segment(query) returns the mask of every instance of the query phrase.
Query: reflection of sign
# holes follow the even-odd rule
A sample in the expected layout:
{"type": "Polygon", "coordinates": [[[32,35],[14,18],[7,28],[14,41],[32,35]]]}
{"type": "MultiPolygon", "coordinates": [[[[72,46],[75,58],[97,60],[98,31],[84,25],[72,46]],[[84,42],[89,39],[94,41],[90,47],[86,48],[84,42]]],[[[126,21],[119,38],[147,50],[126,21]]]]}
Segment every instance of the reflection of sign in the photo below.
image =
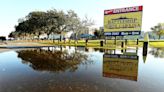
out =
{"type": "Polygon", "coordinates": [[[129,55],[113,54],[104,54],[103,59],[103,75],[104,77],[115,78],[125,79],[137,81],[138,69],[138,56],[134,55],[129,55]]]}
{"type": "Polygon", "coordinates": [[[144,7],[140,6],[136,6],[134,7],[130,7],[117,9],[105,10],[104,13],[104,29],[105,35],[114,35],[116,36],[121,35],[119,36],[126,35],[139,35],[141,30],[142,20],[142,8],[144,7]]]}

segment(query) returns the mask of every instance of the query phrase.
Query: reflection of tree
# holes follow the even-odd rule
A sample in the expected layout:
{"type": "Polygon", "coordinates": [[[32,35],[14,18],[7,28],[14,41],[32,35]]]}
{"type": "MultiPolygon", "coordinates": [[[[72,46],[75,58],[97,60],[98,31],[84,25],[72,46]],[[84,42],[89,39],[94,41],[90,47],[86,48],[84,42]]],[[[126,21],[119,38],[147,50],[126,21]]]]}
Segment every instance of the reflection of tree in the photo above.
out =
{"type": "Polygon", "coordinates": [[[34,50],[24,50],[18,51],[18,57],[22,59],[24,64],[30,64],[30,68],[31,67],[36,70],[45,71],[62,72],[66,71],[67,70],[74,72],[74,71],[78,69],[78,65],[83,64],[88,64],[92,62],[88,60],[88,56],[82,53],[78,52],[69,53],[66,51],[56,51],[58,50],[53,51],[49,51],[41,49],[36,49],[34,50]]]}
{"type": "Polygon", "coordinates": [[[164,48],[153,48],[149,53],[153,55],[155,56],[153,57],[158,57],[163,58],[164,56],[164,48]]]}
{"type": "Polygon", "coordinates": [[[95,51],[104,52],[105,49],[101,48],[94,48],[95,51]]]}

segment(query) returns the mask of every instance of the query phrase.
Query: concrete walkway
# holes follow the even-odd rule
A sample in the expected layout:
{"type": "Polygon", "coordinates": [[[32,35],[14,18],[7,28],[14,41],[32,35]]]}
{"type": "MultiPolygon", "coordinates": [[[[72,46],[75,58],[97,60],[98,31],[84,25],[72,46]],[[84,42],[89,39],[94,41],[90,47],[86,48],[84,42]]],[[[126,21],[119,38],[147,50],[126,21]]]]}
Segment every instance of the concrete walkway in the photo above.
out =
{"type": "Polygon", "coordinates": [[[10,49],[4,49],[0,48],[0,53],[8,51],[10,51],[10,49]]]}
{"type": "Polygon", "coordinates": [[[21,42],[17,43],[11,42],[7,42],[5,43],[1,43],[0,46],[0,50],[3,49],[11,49],[24,48],[33,48],[46,47],[52,47],[52,46],[44,44],[37,43],[31,42],[21,42]]]}

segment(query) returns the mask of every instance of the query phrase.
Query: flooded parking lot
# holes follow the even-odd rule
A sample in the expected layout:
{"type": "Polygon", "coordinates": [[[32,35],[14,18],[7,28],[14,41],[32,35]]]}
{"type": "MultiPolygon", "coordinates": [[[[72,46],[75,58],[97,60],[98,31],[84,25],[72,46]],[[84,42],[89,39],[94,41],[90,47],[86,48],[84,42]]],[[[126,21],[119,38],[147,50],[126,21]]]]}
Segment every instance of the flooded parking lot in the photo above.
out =
{"type": "Polygon", "coordinates": [[[164,78],[164,48],[148,48],[148,54],[145,56],[142,55],[142,48],[135,48],[123,50],[115,49],[117,50],[109,50],[92,48],[78,47],[59,47],[49,47],[30,49],[23,49],[11,51],[0,53],[0,92],[163,92],[164,78]]]}

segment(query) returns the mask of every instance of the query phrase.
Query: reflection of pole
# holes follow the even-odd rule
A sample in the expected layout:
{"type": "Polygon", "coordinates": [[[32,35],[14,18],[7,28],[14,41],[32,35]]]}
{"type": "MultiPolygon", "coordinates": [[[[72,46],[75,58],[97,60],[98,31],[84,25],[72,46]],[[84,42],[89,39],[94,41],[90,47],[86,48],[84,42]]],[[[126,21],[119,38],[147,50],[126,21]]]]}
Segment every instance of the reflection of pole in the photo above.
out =
{"type": "Polygon", "coordinates": [[[103,41],[100,41],[100,46],[103,47],[103,41]]]}
{"type": "Polygon", "coordinates": [[[121,47],[124,48],[124,42],[121,42],[121,47]]]}
{"type": "Polygon", "coordinates": [[[116,54],[116,49],[114,49],[114,54],[116,54]]]}
{"type": "Polygon", "coordinates": [[[143,56],[146,56],[147,54],[148,44],[149,36],[148,38],[148,34],[147,32],[144,36],[143,49],[143,56]]]}
{"type": "Polygon", "coordinates": [[[144,42],[143,45],[143,56],[146,56],[147,55],[148,43],[149,42],[144,42]]]}
{"type": "Polygon", "coordinates": [[[105,37],[105,46],[107,43],[107,37],[105,37]]]}
{"type": "Polygon", "coordinates": [[[60,46],[60,51],[64,50],[63,49],[61,45],[60,46]]]}
{"type": "Polygon", "coordinates": [[[123,54],[124,51],[122,47],[121,51],[123,54]]]}
{"type": "Polygon", "coordinates": [[[86,39],[86,47],[88,43],[88,39],[86,39]]]}
{"type": "Polygon", "coordinates": [[[61,34],[60,33],[60,43],[62,40],[61,34]]]}
{"type": "Polygon", "coordinates": [[[143,62],[146,63],[146,60],[147,56],[143,56],[143,62]]]}
{"type": "Polygon", "coordinates": [[[115,40],[114,44],[116,45],[116,37],[115,35],[115,40]]]}
{"type": "Polygon", "coordinates": [[[100,48],[100,52],[104,52],[104,49],[102,48],[100,48]]]}
{"type": "Polygon", "coordinates": [[[52,34],[53,43],[55,43],[54,34],[52,34]]]}
{"type": "Polygon", "coordinates": [[[123,54],[124,50],[124,42],[121,42],[121,51],[123,54]]]}
{"type": "Polygon", "coordinates": [[[50,51],[50,47],[48,47],[48,51],[50,51]]]}
{"type": "Polygon", "coordinates": [[[85,46],[85,51],[88,52],[88,48],[86,47],[85,46]]]}
{"type": "Polygon", "coordinates": [[[125,45],[127,45],[127,39],[125,39],[125,45]]]}
{"type": "Polygon", "coordinates": [[[136,47],[136,53],[138,53],[138,47],[136,47]]]}
{"type": "Polygon", "coordinates": [[[75,45],[75,52],[77,52],[77,47],[75,45]]]}
{"type": "Polygon", "coordinates": [[[63,40],[64,38],[64,45],[66,42],[66,38],[64,36],[63,40]]]}
{"type": "Polygon", "coordinates": [[[139,39],[137,39],[137,44],[136,45],[140,44],[139,43],[139,39]]]}

